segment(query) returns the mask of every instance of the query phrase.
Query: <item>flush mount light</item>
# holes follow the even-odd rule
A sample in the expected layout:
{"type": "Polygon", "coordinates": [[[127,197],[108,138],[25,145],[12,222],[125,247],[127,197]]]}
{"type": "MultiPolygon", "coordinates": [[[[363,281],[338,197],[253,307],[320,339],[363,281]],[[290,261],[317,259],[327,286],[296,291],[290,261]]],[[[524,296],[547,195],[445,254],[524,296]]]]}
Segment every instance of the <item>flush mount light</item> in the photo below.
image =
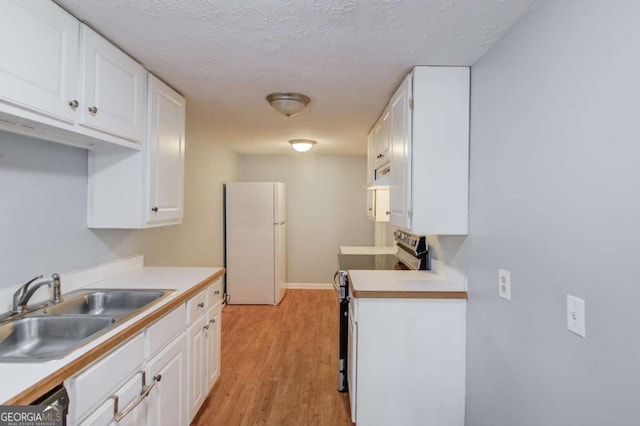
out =
{"type": "Polygon", "coordinates": [[[290,140],[289,142],[294,150],[298,152],[306,152],[310,150],[317,142],[313,140],[300,139],[296,139],[294,140],[290,140]]]}
{"type": "Polygon", "coordinates": [[[310,98],[308,96],[298,93],[271,93],[266,98],[273,108],[279,112],[289,117],[298,113],[310,102],[310,98]]]}

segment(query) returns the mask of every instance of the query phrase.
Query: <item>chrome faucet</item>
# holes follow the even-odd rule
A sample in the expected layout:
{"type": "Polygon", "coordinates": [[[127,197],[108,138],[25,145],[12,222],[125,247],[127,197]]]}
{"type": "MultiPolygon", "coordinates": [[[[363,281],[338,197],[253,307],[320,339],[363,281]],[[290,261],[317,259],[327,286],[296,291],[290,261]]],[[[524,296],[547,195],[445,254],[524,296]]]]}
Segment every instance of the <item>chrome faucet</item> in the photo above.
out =
{"type": "Polygon", "coordinates": [[[32,283],[43,277],[41,275],[34,278],[19,288],[13,296],[13,313],[18,314],[27,311],[27,306],[28,302],[36,291],[41,287],[46,285],[51,288],[53,288],[53,297],[52,302],[55,304],[62,302],[61,291],[61,281],[58,274],[54,273],[51,280],[43,281],[31,286],[32,283]]]}

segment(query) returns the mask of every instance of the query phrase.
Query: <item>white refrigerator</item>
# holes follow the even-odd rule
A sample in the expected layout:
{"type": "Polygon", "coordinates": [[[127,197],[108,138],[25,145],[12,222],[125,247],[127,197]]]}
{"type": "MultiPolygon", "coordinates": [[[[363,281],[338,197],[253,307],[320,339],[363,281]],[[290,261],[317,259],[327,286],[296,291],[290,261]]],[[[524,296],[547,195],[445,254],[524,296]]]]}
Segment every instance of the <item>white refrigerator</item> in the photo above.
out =
{"type": "Polygon", "coordinates": [[[283,298],[286,290],[286,223],[285,184],[276,182],[238,182],[225,184],[226,256],[226,288],[229,304],[265,304],[278,305],[283,298]]]}

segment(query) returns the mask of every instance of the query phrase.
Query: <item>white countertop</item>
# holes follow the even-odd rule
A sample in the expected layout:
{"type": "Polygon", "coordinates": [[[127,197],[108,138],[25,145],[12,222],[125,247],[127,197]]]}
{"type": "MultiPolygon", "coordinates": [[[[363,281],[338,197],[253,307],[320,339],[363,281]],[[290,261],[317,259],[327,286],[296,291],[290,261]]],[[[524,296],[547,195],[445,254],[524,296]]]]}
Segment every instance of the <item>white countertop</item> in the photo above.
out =
{"type": "MultiPolygon", "coordinates": [[[[99,345],[129,326],[137,322],[176,298],[186,291],[222,270],[222,268],[160,267],[144,267],[124,272],[112,277],[85,285],[84,288],[170,289],[177,291],[138,315],[121,323],[116,327],[90,343],[76,350],[62,359],[38,363],[0,363],[0,375],[2,382],[0,389],[0,402],[6,401],[67,365],[85,353],[99,345]]],[[[63,274],[63,298],[66,293],[63,274]]]]}
{"type": "Polygon", "coordinates": [[[466,298],[467,285],[466,276],[451,268],[441,265],[437,265],[436,271],[379,270],[349,270],[350,284],[354,297],[380,298],[389,297],[451,298],[466,298]]]}
{"type": "Polygon", "coordinates": [[[373,254],[395,254],[397,251],[397,246],[387,246],[383,247],[379,246],[340,246],[340,254],[360,254],[364,255],[373,254]]]}

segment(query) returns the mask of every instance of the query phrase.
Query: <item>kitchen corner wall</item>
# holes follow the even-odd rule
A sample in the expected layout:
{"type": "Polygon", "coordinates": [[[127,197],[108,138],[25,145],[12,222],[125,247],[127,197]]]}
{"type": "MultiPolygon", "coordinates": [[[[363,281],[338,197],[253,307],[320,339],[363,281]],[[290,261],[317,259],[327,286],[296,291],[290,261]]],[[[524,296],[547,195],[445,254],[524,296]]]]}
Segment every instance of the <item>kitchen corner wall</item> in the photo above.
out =
{"type": "Polygon", "coordinates": [[[360,246],[373,246],[374,224],[366,218],[366,157],[354,156],[319,156],[309,153],[280,156],[268,156],[244,155],[240,157],[240,181],[276,181],[285,183],[287,190],[287,257],[288,283],[330,283],[337,268],[337,254],[341,245],[360,246]]]}
{"type": "Polygon", "coordinates": [[[77,270],[133,254],[144,254],[146,265],[187,266],[223,266],[222,184],[236,179],[238,172],[238,156],[226,147],[213,142],[211,137],[188,113],[186,136],[185,217],[182,225],[144,230],[94,230],[86,228],[87,178],[87,151],[37,139],[0,132],[0,289],[16,286],[39,274],[77,270]]]}
{"type": "Polygon", "coordinates": [[[545,0],[513,27],[503,39],[472,67],[470,202],[470,231],[468,237],[448,247],[451,262],[469,274],[467,400],[466,425],[473,426],[637,425],[640,418],[640,373],[639,308],[638,261],[640,254],[640,138],[638,133],[640,88],[640,33],[638,29],[639,1],[565,1],[545,0]],[[586,299],[586,339],[567,331],[566,294],[586,299]],[[512,301],[498,298],[498,267],[511,271],[512,301]]]}

